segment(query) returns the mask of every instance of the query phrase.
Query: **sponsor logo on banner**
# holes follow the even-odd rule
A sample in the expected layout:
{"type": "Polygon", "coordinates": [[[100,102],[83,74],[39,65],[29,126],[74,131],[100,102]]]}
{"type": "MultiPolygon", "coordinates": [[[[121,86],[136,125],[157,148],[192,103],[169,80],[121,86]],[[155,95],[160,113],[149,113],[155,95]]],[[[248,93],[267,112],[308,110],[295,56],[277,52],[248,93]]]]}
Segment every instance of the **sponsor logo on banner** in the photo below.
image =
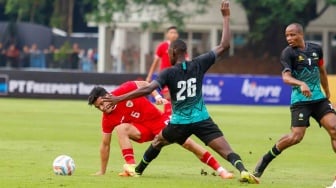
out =
{"type": "Polygon", "coordinates": [[[7,95],[8,93],[8,76],[6,75],[0,74],[0,95],[7,95]]]}
{"type": "Polygon", "coordinates": [[[214,81],[210,79],[206,79],[202,87],[204,100],[209,101],[221,101],[222,86],[224,85],[224,81],[220,80],[218,84],[215,84],[211,82],[214,81]]]}
{"type": "Polygon", "coordinates": [[[245,79],[242,85],[241,92],[243,95],[249,98],[252,98],[255,102],[259,102],[261,99],[263,102],[272,103],[279,103],[281,91],[282,89],[280,85],[260,85],[255,81],[250,81],[249,79],[245,79]]]}
{"type": "MultiPolygon", "coordinates": [[[[36,94],[53,94],[66,95],[64,94],[71,95],[88,95],[93,87],[96,85],[92,84],[86,84],[82,82],[76,83],[64,83],[42,82],[38,82],[31,80],[10,80],[9,83],[9,92],[12,93],[36,94]]],[[[114,85],[100,85],[105,88],[109,91],[114,89],[118,86],[114,85]]]]}

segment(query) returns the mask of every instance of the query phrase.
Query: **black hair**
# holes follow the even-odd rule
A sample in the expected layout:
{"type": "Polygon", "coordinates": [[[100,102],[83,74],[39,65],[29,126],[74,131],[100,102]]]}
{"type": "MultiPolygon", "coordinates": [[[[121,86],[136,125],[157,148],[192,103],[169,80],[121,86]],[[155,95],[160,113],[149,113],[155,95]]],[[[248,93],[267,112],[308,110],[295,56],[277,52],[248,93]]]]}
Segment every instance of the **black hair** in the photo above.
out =
{"type": "Polygon", "coordinates": [[[177,30],[177,27],[175,26],[171,26],[167,28],[166,31],[167,32],[173,29],[176,30],[177,30]]]}
{"type": "Polygon", "coordinates": [[[173,41],[170,46],[170,48],[171,48],[179,52],[187,52],[187,47],[186,43],[182,40],[180,39],[176,39],[178,40],[173,41]]]}
{"type": "Polygon", "coordinates": [[[97,100],[97,98],[104,96],[108,93],[104,88],[99,86],[95,86],[91,91],[88,98],[88,104],[91,105],[97,100]]]}

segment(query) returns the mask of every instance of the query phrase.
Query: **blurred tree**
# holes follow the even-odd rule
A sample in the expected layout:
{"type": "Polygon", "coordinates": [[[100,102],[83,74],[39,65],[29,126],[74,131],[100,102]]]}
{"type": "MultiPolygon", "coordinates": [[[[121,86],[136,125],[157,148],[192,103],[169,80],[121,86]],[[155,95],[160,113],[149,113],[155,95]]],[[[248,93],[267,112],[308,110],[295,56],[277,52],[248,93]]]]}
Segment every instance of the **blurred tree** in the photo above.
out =
{"type": "Polygon", "coordinates": [[[66,31],[68,34],[72,33],[73,29],[73,18],[74,0],[55,0],[54,3],[54,9],[53,14],[51,20],[51,26],[59,28],[66,31]]]}
{"type": "Polygon", "coordinates": [[[18,22],[25,21],[35,23],[44,22],[49,15],[45,9],[48,8],[49,3],[54,0],[0,0],[0,3],[4,5],[5,14],[8,15],[12,22],[13,21],[18,22]]]}
{"type": "Polygon", "coordinates": [[[254,53],[257,56],[263,55],[278,56],[282,49],[286,44],[284,33],[285,27],[292,22],[296,22],[302,24],[304,28],[313,20],[320,16],[332,5],[336,5],[336,0],[323,0],[324,4],[320,9],[317,5],[318,0],[281,0],[283,1],[265,0],[254,1],[248,0],[235,0],[243,6],[246,11],[249,29],[248,49],[255,49],[254,53]]]}
{"type": "Polygon", "coordinates": [[[87,25],[87,20],[85,19],[87,12],[91,11],[97,4],[96,0],[54,0],[54,8],[50,26],[59,28],[63,30],[67,31],[68,35],[75,31],[76,32],[81,32],[79,31],[85,32],[85,30],[90,30],[87,25]],[[77,28],[80,27],[82,28],[77,28]]]}
{"type": "Polygon", "coordinates": [[[140,16],[144,14],[152,16],[149,21],[141,23],[144,28],[151,27],[157,27],[161,23],[169,22],[174,24],[183,29],[185,19],[193,16],[199,14],[206,13],[206,6],[212,1],[208,0],[126,0],[90,0],[97,8],[88,14],[88,19],[98,23],[104,23],[113,24],[118,21],[126,21],[132,15],[136,15],[140,16]],[[197,5],[191,9],[185,5],[189,4],[197,5]]]}
{"type": "Polygon", "coordinates": [[[2,21],[23,22],[29,22],[43,25],[48,26],[56,27],[64,30],[69,33],[89,30],[92,31],[96,31],[96,29],[88,28],[87,26],[87,22],[85,19],[86,14],[94,8],[91,7],[97,4],[93,1],[89,0],[22,0],[0,0],[0,10],[4,10],[0,14],[0,18],[2,21]]]}

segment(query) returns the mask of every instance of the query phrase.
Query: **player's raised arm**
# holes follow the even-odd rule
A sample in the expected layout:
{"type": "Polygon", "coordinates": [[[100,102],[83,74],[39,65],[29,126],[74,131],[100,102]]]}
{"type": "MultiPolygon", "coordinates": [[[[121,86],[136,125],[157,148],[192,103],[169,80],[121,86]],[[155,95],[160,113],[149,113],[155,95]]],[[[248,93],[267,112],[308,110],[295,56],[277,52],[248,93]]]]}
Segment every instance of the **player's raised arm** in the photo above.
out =
{"type": "Polygon", "coordinates": [[[220,44],[217,46],[216,46],[214,50],[217,55],[218,56],[222,55],[226,50],[230,48],[231,33],[230,30],[229,26],[230,18],[230,8],[229,1],[227,0],[223,0],[221,4],[221,12],[223,19],[222,35],[220,44]]]}

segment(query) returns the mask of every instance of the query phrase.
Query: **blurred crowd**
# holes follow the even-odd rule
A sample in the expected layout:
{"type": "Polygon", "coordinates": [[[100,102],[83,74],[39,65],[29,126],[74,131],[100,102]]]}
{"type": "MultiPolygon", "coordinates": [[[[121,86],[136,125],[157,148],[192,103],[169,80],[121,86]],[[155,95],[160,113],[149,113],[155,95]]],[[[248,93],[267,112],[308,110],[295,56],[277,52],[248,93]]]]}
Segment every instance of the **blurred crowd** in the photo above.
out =
{"type": "Polygon", "coordinates": [[[25,45],[20,49],[14,44],[10,44],[7,48],[0,42],[0,68],[19,69],[66,69],[83,71],[90,72],[96,70],[96,65],[98,60],[97,49],[81,49],[77,43],[73,43],[69,48],[61,49],[57,49],[54,45],[50,45],[48,49],[39,49],[38,44],[32,44],[31,46],[25,45]]]}

